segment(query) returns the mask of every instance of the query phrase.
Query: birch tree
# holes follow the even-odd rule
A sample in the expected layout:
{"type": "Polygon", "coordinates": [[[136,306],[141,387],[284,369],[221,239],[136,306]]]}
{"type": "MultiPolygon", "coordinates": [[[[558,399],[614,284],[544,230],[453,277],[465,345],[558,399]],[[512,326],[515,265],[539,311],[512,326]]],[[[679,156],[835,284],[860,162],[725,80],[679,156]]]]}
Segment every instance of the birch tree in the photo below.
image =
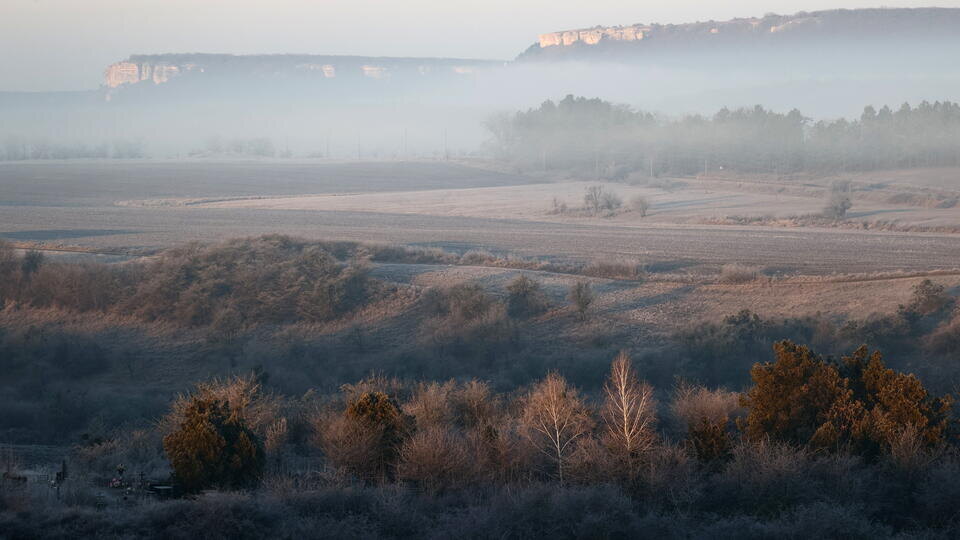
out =
{"type": "Polygon", "coordinates": [[[607,446],[613,454],[627,470],[628,475],[632,478],[642,457],[653,445],[655,441],[654,425],[656,421],[654,395],[653,389],[649,384],[639,381],[628,355],[622,351],[612,363],[610,376],[604,387],[605,399],[602,411],[607,446]]]}
{"type": "Polygon", "coordinates": [[[569,387],[565,379],[556,373],[551,373],[540,383],[534,387],[525,400],[522,419],[525,435],[533,445],[556,464],[557,477],[563,484],[565,466],[576,441],[589,432],[591,422],[588,412],[576,389],[569,387]]]}

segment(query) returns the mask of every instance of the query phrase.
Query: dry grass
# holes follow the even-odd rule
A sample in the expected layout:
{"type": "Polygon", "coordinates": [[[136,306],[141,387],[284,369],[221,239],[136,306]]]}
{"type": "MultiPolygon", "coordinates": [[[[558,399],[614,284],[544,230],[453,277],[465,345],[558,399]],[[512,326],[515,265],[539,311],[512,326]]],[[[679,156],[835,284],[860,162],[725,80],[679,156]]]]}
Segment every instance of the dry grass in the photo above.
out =
{"type": "Polygon", "coordinates": [[[581,269],[579,273],[586,276],[620,280],[641,281],[646,277],[646,273],[644,264],[637,260],[630,260],[622,259],[618,260],[598,259],[588,264],[581,269]]]}
{"type": "Polygon", "coordinates": [[[736,263],[731,263],[722,266],[719,278],[719,283],[732,284],[738,284],[747,283],[755,281],[760,277],[761,271],[759,267],[736,263]]]}
{"type": "Polygon", "coordinates": [[[670,404],[670,413],[679,431],[686,432],[699,423],[704,419],[713,424],[723,424],[741,413],[742,409],[739,403],[739,394],[721,389],[711,389],[701,386],[682,383],[675,389],[672,402],[670,404]]]}

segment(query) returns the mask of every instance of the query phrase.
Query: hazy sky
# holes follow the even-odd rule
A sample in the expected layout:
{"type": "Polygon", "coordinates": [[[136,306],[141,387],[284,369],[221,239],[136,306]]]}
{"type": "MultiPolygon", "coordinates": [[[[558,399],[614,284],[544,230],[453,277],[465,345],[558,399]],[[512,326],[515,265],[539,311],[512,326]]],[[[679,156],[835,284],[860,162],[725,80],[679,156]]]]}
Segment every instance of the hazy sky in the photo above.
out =
{"type": "MultiPolygon", "coordinates": [[[[877,6],[877,0],[729,0],[721,2],[707,0],[355,0],[0,0],[0,90],[68,90],[97,88],[106,65],[134,53],[186,52],[351,54],[393,56],[437,56],[511,59],[535,41],[537,34],[562,29],[643,22],[673,23],[824,9],[877,6]]],[[[960,7],[960,0],[881,0],[887,7],[960,7]]]]}

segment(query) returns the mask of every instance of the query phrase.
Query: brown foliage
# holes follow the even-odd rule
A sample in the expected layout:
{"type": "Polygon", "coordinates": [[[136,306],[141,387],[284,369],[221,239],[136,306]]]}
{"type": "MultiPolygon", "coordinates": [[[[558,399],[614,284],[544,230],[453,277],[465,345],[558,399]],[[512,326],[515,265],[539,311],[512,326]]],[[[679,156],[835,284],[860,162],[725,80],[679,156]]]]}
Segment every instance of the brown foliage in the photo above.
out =
{"type": "Polygon", "coordinates": [[[834,403],[847,399],[849,394],[836,367],[826,363],[806,347],[783,341],[774,345],[775,360],[771,363],[756,364],[750,372],[755,385],[742,399],[741,404],[749,409],[745,427],[746,436],[754,440],[761,440],[769,436],[797,444],[806,444],[818,429],[827,419],[828,412],[834,403]]]}
{"type": "Polygon", "coordinates": [[[933,398],[915,376],[893,371],[885,367],[878,352],[871,355],[864,346],[838,365],[820,358],[806,348],[787,342],[780,342],[775,346],[776,362],[755,365],[751,373],[756,384],[743,399],[743,404],[749,408],[746,424],[746,434],[753,440],[768,438],[825,449],[847,449],[870,458],[889,451],[906,430],[912,429],[925,447],[934,447],[944,442],[951,403],[950,397],[933,398]]]}
{"type": "Polygon", "coordinates": [[[182,412],[183,419],[178,428],[163,439],[164,449],[171,463],[177,484],[186,492],[196,492],[209,487],[235,489],[255,486],[260,480],[264,465],[264,451],[259,439],[245,424],[238,408],[232,408],[228,402],[206,396],[199,395],[193,397],[182,412]]]}
{"type": "Polygon", "coordinates": [[[321,430],[320,441],[329,458],[336,464],[347,469],[368,481],[389,477],[393,474],[400,445],[408,430],[407,421],[394,400],[382,392],[366,392],[349,402],[342,417],[333,416],[329,421],[318,426],[321,430]]]}
{"type": "Polygon", "coordinates": [[[473,481],[476,469],[467,440],[460,433],[442,426],[431,426],[417,432],[404,442],[399,451],[399,461],[397,467],[397,478],[414,482],[422,488],[430,492],[438,492],[466,485],[473,481]]]}
{"type": "Polygon", "coordinates": [[[413,417],[418,430],[423,430],[430,427],[451,425],[454,420],[454,412],[452,402],[452,395],[456,388],[456,384],[453,380],[445,383],[419,383],[417,387],[409,401],[403,405],[403,409],[405,413],[413,417]]]}

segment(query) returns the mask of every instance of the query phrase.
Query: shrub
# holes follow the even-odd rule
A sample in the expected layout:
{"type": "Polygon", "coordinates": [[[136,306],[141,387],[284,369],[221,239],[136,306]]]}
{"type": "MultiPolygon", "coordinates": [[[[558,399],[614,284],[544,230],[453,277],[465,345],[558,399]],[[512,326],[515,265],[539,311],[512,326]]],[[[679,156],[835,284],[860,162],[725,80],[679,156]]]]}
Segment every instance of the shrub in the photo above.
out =
{"type": "Polygon", "coordinates": [[[752,282],[757,280],[760,274],[760,269],[754,266],[735,263],[722,265],[719,281],[722,283],[733,284],[738,284],[752,282]]]}
{"type": "Polygon", "coordinates": [[[472,320],[480,317],[489,309],[494,302],[493,298],[488,295],[479,284],[462,284],[445,289],[430,289],[425,296],[425,302],[430,312],[435,315],[450,315],[463,320],[472,320]]]}
{"type": "Polygon", "coordinates": [[[700,463],[709,465],[726,461],[732,456],[732,442],[728,430],[729,420],[725,419],[717,421],[712,421],[705,417],[701,417],[697,423],[690,427],[686,440],[687,446],[700,463]]]}
{"type": "Polygon", "coordinates": [[[488,264],[493,261],[497,260],[497,257],[489,251],[473,249],[463,254],[458,263],[465,265],[483,265],[488,264]]]}
{"type": "Polygon", "coordinates": [[[589,282],[585,281],[578,281],[572,286],[568,295],[581,319],[585,319],[588,310],[594,301],[594,296],[589,282]]]}
{"type": "Polygon", "coordinates": [[[455,390],[451,396],[452,405],[456,416],[462,426],[470,428],[482,427],[492,424],[499,413],[500,402],[497,395],[493,394],[488,384],[482,381],[470,380],[455,390]]]}
{"type": "Polygon", "coordinates": [[[194,245],[165,252],[143,272],[143,279],[122,308],[149,320],[172,320],[184,325],[205,326],[217,319],[222,311],[233,310],[243,316],[244,321],[255,322],[325,321],[354,309],[366,302],[371,283],[364,264],[342,265],[327,249],[287,237],[274,235],[251,239],[236,240],[213,246],[194,245]]]}
{"type": "Polygon", "coordinates": [[[322,450],[325,457],[332,465],[363,479],[372,481],[383,476],[380,448],[382,435],[380,429],[374,429],[347,416],[340,412],[326,412],[317,415],[312,418],[314,444],[322,450]]]}
{"type": "Polygon", "coordinates": [[[685,441],[689,451],[703,464],[713,464],[724,461],[729,458],[733,442],[729,432],[731,421],[738,413],[740,409],[737,393],[721,390],[710,390],[704,387],[682,383],[676,388],[670,408],[673,418],[685,435],[685,441]]]}
{"type": "Polygon", "coordinates": [[[796,444],[806,444],[826,421],[828,412],[835,403],[848,399],[849,394],[837,368],[827,363],[806,347],[783,341],[774,345],[775,359],[773,363],[756,364],[751,371],[751,376],[755,384],[741,400],[741,404],[749,410],[745,425],[747,436],[754,440],[762,440],[769,437],[796,444]]]}
{"type": "Polygon", "coordinates": [[[548,300],[539,283],[523,274],[521,274],[507,285],[508,296],[508,300],[507,304],[508,314],[514,317],[527,317],[537,315],[545,311],[548,306],[548,300]]]}
{"type": "Polygon", "coordinates": [[[643,279],[646,274],[644,266],[641,262],[637,261],[623,260],[595,260],[583,268],[582,274],[594,277],[600,277],[610,279],[621,279],[639,281],[643,279]]]}
{"type": "Polygon", "coordinates": [[[946,437],[952,400],[950,396],[936,398],[930,395],[918,378],[911,374],[900,373],[886,367],[879,352],[870,353],[864,345],[848,357],[844,357],[841,364],[854,400],[863,404],[851,410],[863,409],[867,414],[864,418],[858,419],[842,418],[839,427],[852,430],[850,443],[858,452],[869,456],[881,452],[888,452],[895,443],[902,443],[901,437],[910,430],[924,448],[931,448],[940,445],[946,437]]]}
{"type": "Polygon", "coordinates": [[[941,324],[932,332],[925,337],[924,342],[925,349],[936,354],[948,354],[960,349],[960,313],[951,319],[941,324]]]}
{"type": "Polygon", "coordinates": [[[622,206],[622,199],[617,195],[611,192],[606,191],[602,185],[596,185],[587,187],[584,197],[584,204],[586,209],[593,215],[597,215],[604,211],[611,212],[622,206]]]}
{"type": "Polygon", "coordinates": [[[260,480],[264,465],[264,450],[258,437],[246,426],[238,409],[232,409],[227,402],[202,396],[194,396],[183,412],[183,420],[178,429],[164,437],[163,445],[174,472],[175,481],[185,492],[192,493],[211,487],[237,489],[255,486],[260,480]]]}
{"type": "Polygon", "coordinates": [[[450,352],[459,356],[480,355],[495,352],[512,342],[515,336],[514,327],[507,314],[506,307],[485,292],[478,284],[463,284],[445,290],[433,289],[429,290],[423,299],[427,310],[433,316],[423,322],[420,329],[421,339],[438,347],[440,352],[450,352]]]}
{"type": "Polygon", "coordinates": [[[313,442],[322,449],[328,460],[334,465],[367,482],[381,481],[393,477],[399,448],[410,429],[408,416],[404,416],[394,398],[376,388],[384,388],[395,382],[383,379],[371,378],[354,385],[344,385],[342,390],[347,402],[342,411],[324,410],[317,413],[310,419],[313,429],[313,442]]]}
{"type": "Polygon", "coordinates": [[[927,315],[938,312],[947,306],[951,303],[951,298],[945,292],[945,287],[941,284],[934,283],[929,279],[925,279],[913,286],[911,300],[907,307],[911,311],[923,315],[927,315]]]}
{"type": "Polygon", "coordinates": [[[406,417],[402,414],[396,402],[389,396],[381,392],[368,392],[361,395],[348,404],[345,415],[362,431],[371,434],[373,462],[372,464],[379,473],[390,475],[393,471],[399,447],[408,430],[406,417]]]}
{"type": "Polygon", "coordinates": [[[742,409],[739,402],[739,394],[721,389],[712,390],[704,387],[681,383],[676,387],[670,407],[671,415],[681,430],[687,431],[695,427],[704,419],[711,423],[723,423],[732,418],[737,417],[742,409]]]}
{"type": "Polygon", "coordinates": [[[846,216],[847,211],[852,207],[852,202],[850,196],[850,187],[849,182],[835,182],[831,187],[827,195],[827,202],[823,212],[824,217],[837,220],[842,219],[846,216]]]}
{"type": "Polygon", "coordinates": [[[915,429],[917,438],[928,448],[940,445],[945,438],[951,401],[949,397],[933,398],[916,377],[885,368],[879,353],[870,354],[864,346],[838,364],[824,360],[806,348],[784,341],[775,345],[775,363],[757,364],[751,372],[755,385],[743,399],[742,403],[749,408],[746,424],[747,435],[754,440],[770,437],[776,440],[827,449],[847,449],[871,459],[889,451],[907,429],[915,429]]]}
{"type": "Polygon", "coordinates": [[[452,395],[456,389],[456,384],[453,380],[445,383],[420,383],[414,392],[412,397],[403,407],[404,412],[413,417],[418,430],[422,430],[436,426],[448,426],[452,424],[454,419],[454,414],[452,402],[452,395]]]}
{"type": "Polygon", "coordinates": [[[566,213],[568,208],[566,202],[560,200],[553,196],[552,203],[552,207],[549,213],[556,215],[562,215],[566,213]]]}
{"type": "Polygon", "coordinates": [[[631,198],[630,203],[631,207],[640,214],[641,217],[646,217],[650,206],[649,200],[645,197],[639,195],[631,198]]]}
{"type": "Polygon", "coordinates": [[[466,485],[472,481],[474,474],[474,465],[467,442],[460,434],[446,427],[440,426],[431,426],[414,434],[400,446],[397,478],[414,482],[422,488],[430,492],[437,492],[466,485]]]}

